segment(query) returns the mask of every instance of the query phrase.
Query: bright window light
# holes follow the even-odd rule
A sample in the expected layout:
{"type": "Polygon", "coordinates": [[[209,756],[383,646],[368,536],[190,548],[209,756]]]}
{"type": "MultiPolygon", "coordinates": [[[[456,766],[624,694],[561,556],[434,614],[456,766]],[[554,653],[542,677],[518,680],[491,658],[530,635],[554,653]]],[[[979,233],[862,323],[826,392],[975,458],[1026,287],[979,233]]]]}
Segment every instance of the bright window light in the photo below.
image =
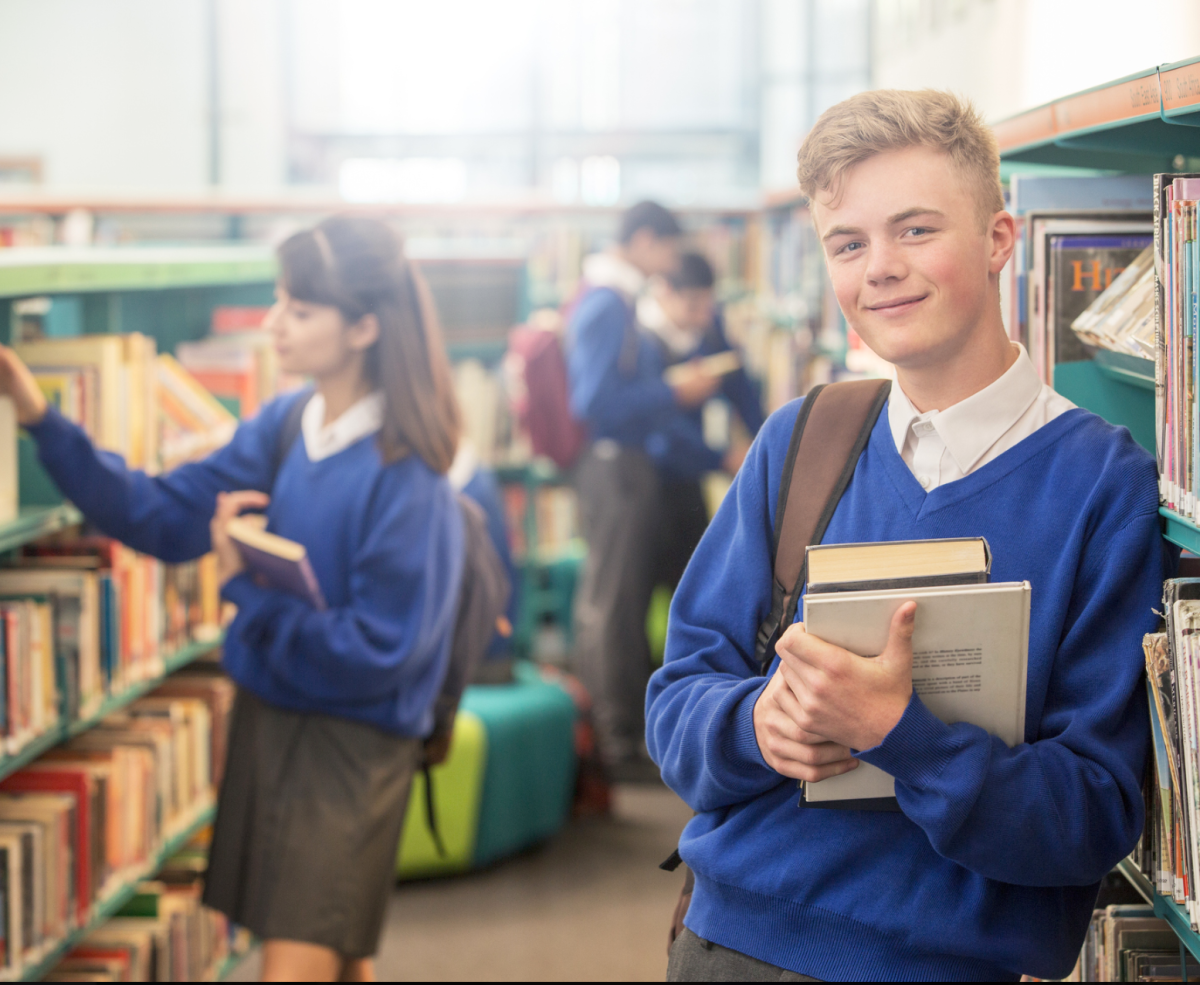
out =
{"type": "Polygon", "coordinates": [[[346,201],[364,203],[403,202],[418,203],[441,203],[461,201],[466,194],[467,176],[465,162],[459,158],[433,158],[413,157],[400,159],[372,158],[349,158],[342,163],[339,174],[339,191],[346,201]]]}
{"type": "Polygon", "coordinates": [[[572,157],[562,157],[554,162],[551,177],[553,198],[557,201],[564,203],[572,203],[578,201],[580,190],[580,171],[578,162],[572,157]]]}
{"type": "Polygon", "coordinates": [[[613,205],[620,199],[620,162],[613,156],[592,156],[584,159],[581,168],[581,197],[587,205],[613,205]]]}

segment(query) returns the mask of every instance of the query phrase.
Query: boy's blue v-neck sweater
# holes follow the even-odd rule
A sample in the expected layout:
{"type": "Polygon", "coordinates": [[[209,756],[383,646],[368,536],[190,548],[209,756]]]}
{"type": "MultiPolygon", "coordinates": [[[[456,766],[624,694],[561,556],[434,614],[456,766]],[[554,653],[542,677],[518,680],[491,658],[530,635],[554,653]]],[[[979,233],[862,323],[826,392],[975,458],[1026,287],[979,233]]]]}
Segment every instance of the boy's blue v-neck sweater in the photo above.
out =
{"type": "Polygon", "coordinates": [[[681,837],[680,853],[697,877],[686,925],[706,939],[785,968],[826,980],[991,980],[1062,977],[1076,961],[1103,875],[1133,848],[1144,821],[1140,785],[1150,737],[1140,641],[1156,628],[1162,585],[1175,563],[1159,532],[1155,464],[1127,433],[1080,409],[1068,411],[970,475],[925,493],[896,451],[884,410],[823,539],[827,543],[984,536],[993,550],[992,581],[1029,580],[1032,589],[1025,743],[1011,749],[976,726],[941,723],[915,695],[886,740],[860,757],[894,775],[901,813],[800,808],[796,784],[767,767],[754,737],[753,708],[766,683],[755,665],[755,633],[770,609],[775,499],[800,401],[775,412],[763,429],[686,571],[672,604],[665,664],[653,677],[647,694],[647,741],[665,780],[697,813],[681,837]]]}
{"type": "Polygon", "coordinates": [[[239,608],[224,643],[223,665],[236,682],[267,702],[293,711],[322,713],[364,722],[396,735],[423,737],[432,729],[432,706],[446,671],[463,559],[462,524],[458,504],[446,478],[431,471],[416,454],[385,465],[372,435],[321,461],[309,461],[302,438],[289,449],[271,489],[272,461],[293,394],[277,398],[238,428],[230,444],[205,459],[154,478],[127,468],[119,455],[96,450],[85,433],[51,408],[42,422],[29,429],[38,443],[39,459],[62,491],[98,529],[138,550],[172,563],[190,560],[210,551],[209,525],[219,492],[247,489],[271,493],[267,529],[304,545],[328,606],[324,612],[283,591],[260,587],[244,573],[229,580],[222,594],[239,608]]]}

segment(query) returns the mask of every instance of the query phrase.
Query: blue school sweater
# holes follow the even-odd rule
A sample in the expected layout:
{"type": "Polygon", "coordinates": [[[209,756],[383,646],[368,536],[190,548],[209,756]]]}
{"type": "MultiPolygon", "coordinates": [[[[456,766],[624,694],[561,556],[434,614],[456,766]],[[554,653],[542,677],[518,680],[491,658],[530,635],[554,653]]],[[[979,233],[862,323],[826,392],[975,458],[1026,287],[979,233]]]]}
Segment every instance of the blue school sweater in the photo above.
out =
{"type": "Polygon", "coordinates": [[[647,438],[654,431],[661,416],[675,407],[674,392],[662,379],[664,364],[657,344],[635,326],[630,306],[615,289],[595,286],[582,296],[573,311],[568,328],[567,361],[572,416],[587,425],[591,440],[610,439],[621,445],[644,451],[647,438]],[[623,357],[623,347],[629,348],[623,357]]]}
{"type": "Polygon", "coordinates": [[[775,502],[799,400],[771,415],[687,569],[672,604],[665,665],[653,675],[647,697],[647,742],[665,780],[697,813],[681,836],[680,853],[697,877],[686,925],[701,937],[788,969],[826,980],[1014,980],[1023,973],[1050,979],[1067,974],[1077,957],[1103,875],[1133,848],[1143,825],[1142,776],[1150,739],[1140,640],[1157,626],[1163,578],[1171,575],[1175,555],[1160,538],[1155,463],[1128,435],[1080,408],[1068,411],[967,477],[925,492],[901,459],[882,413],[824,537],[826,543],[984,536],[993,550],[992,581],[1030,580],[1032,597],[1025,743],[1010,749],[975,725],[941,723],[915,695],[894,730],[860,757],[895,776],[900,813],[798,807],[797,784],[768,768],[756,743],[751,712],[768,679],[756,675],[754,636],[770,609],[775,502]]]}
{"type": "MultiPolygon", "coordinates": [[[[662,416],[660,425],[647,439],[645,447],[662,474],[669,479],[688,481],[697,479],[706,472],[719,470],[723,467],[724,453],[710,448],[705,441],[703,430],[703,406],[688,409],[676,406],[662,416]]],[[[737,412],[751,437],[757,434],[764,422],[760,396],[756,387],[744,370],[739,368],[723,377],[717,395],[728,401],[737,412]]],[[[719,311],[697,350],[688,358],[705,357],[732,350],[724,332],[723,318],[719,311]]]]}
{"type": "Polygon", "coordinates": [[[194,559],[210,550],[209,526],[218,492],[248,489],[272,493],[267,529],[304,545],[329,608],[321,612],[291,594],[258,586],[247,574],[237,575],[224,586],[223,596],[239,608],[224,645],[223,665],[233,679],[266,702],[293,711],[318,712],[364,722],[398,735],[424,737],[432,728],[432,707],[447,666],[463,560],[462,517],[449,483],[413,454],[385,466],[372,435],[321,461],[311,462],[299,437],[283,461],[272,491],[271,464],[288,408],[299,396],[292,393],[266,404],[255,418],[241,424],[229,444],[206,459],[155,478],[127,468],[119,455],[96,450],[85,433],[52,409],[30,431],[37,441],[40,461],[63,492],[97,528],[136,549],[171,563],[194,559]]]}

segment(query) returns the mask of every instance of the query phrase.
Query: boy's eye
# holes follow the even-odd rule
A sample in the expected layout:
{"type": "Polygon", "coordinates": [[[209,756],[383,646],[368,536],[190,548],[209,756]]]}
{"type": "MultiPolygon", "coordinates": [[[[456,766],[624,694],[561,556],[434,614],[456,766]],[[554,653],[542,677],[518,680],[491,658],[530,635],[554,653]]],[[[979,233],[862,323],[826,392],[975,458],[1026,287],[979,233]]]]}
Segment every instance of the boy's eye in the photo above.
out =
{"type": "Polygon", "coordinates": [[[847,254],[860,251],[861,249],[865,248],[865,244],[860,241],[852,241],[842,245],[836,252],[835,255],[847,254]]]}
{"type": "Polygon", "coordinates": [[[928,227],[910,227],[905,233],[914,236],[921,236],[932,232],[932,229],[928,227]]]}

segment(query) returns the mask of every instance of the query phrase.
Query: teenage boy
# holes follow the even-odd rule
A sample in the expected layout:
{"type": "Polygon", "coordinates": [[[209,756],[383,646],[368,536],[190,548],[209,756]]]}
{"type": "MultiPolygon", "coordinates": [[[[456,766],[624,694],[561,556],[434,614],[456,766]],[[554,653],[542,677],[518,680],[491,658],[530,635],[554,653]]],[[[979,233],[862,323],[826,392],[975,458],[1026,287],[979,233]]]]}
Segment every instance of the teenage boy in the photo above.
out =
{"type": "Polygon", "coordinates": [[[570,315],[566,349],[572,415],[586,424],[591,443],[581,458],[576,474],[582,531],[589,551],[576,597],[574,615],[576,669],[591,693],[600,755],[615,779],[637,779],[656,771],[644,752],[644,699],[651,666],[645,624],[653,583],[659,500],[658,475],[646,449],[646,441],[675,406],[694,407],[710,397],[720,381],[698,371],[673,387],[662,380],[663,362],[657,345],[635,325],[635,305],[649,277],[671,273],[677,262],[681,226],[668,210],[654,202],[641,202],[624,214],[616,246],[586,259],[583,268],[584,290],[570,315]]]}
{"type": "MultiPolygon", "coordinates": [[[[735,475],[749,447],[741,433],[732,435],[728,448],[719,452],[706,443],[702,407],[676,408],[646,442],[660,476],[662,509],[656,583],[675,588],[709,521],[701,483],[704,474],[722,470],[735,475]]],[[[684,252],[672,273],[656,280],[650,291],[638,302],[638,322],[657,340],[665,365],[671,366],[733,350],[725,335],[723,315],[715,299],[715,271],[705,256],[697,252],[684,252]]],[[[723,397],[737,414],[747,435],[753,439],[764,422],[759,391],[741,367],[721,376],[716,396],[723,397]]]]}
{"type": "Polygon", "coordinates": [[[1005,337],[997,281],[1014,248],[1014,219],[1002,209],[996,141],[972,109],[945,93],[877,91],[857,95],[824,113],[801,148],[799,172],[842,312],[867,345],[896,367],[896,383],[823,539],[825,543],[984,536],[993,550],[992,580],[1032,582],[1025,742],[1011,749],[976,726],[940,722],[912,691],[913,603],[898,609],[884,653],[865,660],[789,626],[767,677],[756,675],[755,634],[771,607],[773,511],[799,400],[770,417],[685,574],[672,608],[665,666],[653,677],[648,695],[648,745],[666,780],[697,812],[681,838],[680,853],[695,874],[695,892],[669,961],[671,979],[1016,980],[1023,972],[1047,979],[1063,977],[1075,963],[1103,875],[1134,846],[1144,821],[1140,786],[1149,736],[1140,639],[1155,626],[1163,579],[1174,565],[1158,530],[1155,464],[1127,433],[1068,403],[1039,381],[1025,352],[1005,337]],[[894,776],[899,812],[800,807],[795,779],[815,781],[855,768],[860,758],[894,776]]]}

